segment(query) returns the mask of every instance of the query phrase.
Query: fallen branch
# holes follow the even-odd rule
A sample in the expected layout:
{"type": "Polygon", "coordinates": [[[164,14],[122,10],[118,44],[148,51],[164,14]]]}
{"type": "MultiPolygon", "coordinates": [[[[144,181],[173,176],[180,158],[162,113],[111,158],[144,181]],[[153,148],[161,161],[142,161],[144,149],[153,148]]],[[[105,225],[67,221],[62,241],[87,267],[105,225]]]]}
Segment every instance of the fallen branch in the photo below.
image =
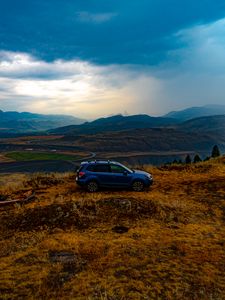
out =
{"type": "Polygon", "coordinates": [[[6,201],[0,201],[0,207],[7,206],[12,204],[21,203],[28,202],[34,198],[35,196],[35,191],[34,193],[27,197],[23,199],[8,200],[6,201]]]}

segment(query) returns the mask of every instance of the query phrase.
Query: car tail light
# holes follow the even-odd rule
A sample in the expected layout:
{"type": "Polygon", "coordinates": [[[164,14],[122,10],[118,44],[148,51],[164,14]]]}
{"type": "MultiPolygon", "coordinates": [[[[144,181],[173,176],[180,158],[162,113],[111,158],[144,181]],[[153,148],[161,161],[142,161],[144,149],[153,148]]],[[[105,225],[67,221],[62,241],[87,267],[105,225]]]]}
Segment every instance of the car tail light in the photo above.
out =
{"type": "Polygon", "coordinates": [[[78,175],[79,178],[83,177],[85,174],[85,172],[79,172],[78,175]]]}

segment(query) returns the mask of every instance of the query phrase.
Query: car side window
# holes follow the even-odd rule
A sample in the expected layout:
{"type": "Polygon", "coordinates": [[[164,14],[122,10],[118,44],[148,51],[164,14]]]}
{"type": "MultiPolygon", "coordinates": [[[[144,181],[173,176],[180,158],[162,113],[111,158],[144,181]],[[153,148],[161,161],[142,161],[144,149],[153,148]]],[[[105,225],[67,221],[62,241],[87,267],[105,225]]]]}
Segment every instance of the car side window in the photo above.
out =
{"type": "Polygon", "coordinates": [[[114,164],[110,165],[111,171],[113,173],[124,173],[126,170],[122,167],[118,165],[112,165],[114,164]]]}
{"type": "Polygon", "coordinates": [[[100,165],[96,165],[94,168],[94,172],[101,173],[102,172],[107,173],[111,172],[110,171],[109,165],[99,164],[100,165]]]}
{"type": "Polygon", "coordinates": [[[90,165],[87,167],[87,171],[94,172],[95,172],[95,166],[94,165],[90,165]]]}

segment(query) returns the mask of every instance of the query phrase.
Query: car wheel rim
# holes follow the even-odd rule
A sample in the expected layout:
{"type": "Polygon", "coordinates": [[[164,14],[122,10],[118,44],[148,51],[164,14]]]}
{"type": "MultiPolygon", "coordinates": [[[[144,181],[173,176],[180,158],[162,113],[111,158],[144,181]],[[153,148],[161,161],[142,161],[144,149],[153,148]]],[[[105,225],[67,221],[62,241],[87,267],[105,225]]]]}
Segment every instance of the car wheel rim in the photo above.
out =
{"type": "Polygon", "coordinates": [[[88,189],[90,192],[94,192],[97,191],[98,187],[98,185],[94,182],[90,182],[88,185],[88,189]]]}
{"type": "Polygon", "coordinates": [[[143,187],[143,183],[139,181],[138,181],[134,183],[133,186],[133,190],[136,191],[142,191],[144,186],[143,187]]]}

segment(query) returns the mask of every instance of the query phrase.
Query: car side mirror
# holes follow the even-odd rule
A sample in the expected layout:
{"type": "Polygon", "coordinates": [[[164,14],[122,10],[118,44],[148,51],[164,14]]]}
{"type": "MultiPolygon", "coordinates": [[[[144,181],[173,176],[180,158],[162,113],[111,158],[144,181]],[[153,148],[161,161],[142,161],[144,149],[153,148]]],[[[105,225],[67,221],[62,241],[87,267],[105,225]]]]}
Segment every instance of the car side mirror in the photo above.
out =
{"type": "Polygon", "coordinates": [[[126,176],[129,174],[127,173],[129,172],[125,171],[122,173],[126,176]]]}

